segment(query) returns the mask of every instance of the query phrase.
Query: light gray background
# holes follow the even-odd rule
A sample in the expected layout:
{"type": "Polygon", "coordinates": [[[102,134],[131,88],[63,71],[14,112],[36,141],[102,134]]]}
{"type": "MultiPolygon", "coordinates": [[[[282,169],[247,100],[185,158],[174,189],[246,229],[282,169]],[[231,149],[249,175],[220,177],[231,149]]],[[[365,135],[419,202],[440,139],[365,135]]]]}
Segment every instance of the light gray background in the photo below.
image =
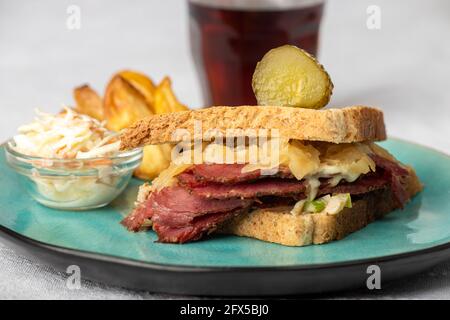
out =
{"type": "MultiPolygon", "coordinates": [[[[202,106],[200,90],[190,55],[187,28],[186,2],[182,0],[152,0],[130,1],[83,0],[25,1],[0,0],[0,142],[15,134],[16,127],[33,118],[33,109],[37,107],[52,112],[59,110],[62,104],[72,104],[72,89],[76,86],[88,82],[101,93],[113,73],[125,67],[146,72],[157,82],[165,75],[170,75],[176,92],[181,101],[194,108],[202,106]],[[67,8],[71,3],[81,7],[81,30],[66,29],[67,8]]],[[[330,0],[326,10],[321,35],[320,60],[330,73],[335,84],[332,106],[359,104],[378,106],[384,110],[389,134],[435,148],[450,153],[449,125],[450,115],[450,0],[373,0],[330,0]],[[379,5],[382,11],[381,30],[368,30],[366,26],[366,8],[371,4],[379,5]]],[[[148,298],[169,297],[129,291],[86,282],[81,291],[70,291],[65,288],[63,276],[18,255],[8,248],[0,245],[0,298],[148,298]]],[[[423,275],[392,285],[376,294],[360,291],[331,297],[430,298],[450,298],[449,262],[423,275]]]]}

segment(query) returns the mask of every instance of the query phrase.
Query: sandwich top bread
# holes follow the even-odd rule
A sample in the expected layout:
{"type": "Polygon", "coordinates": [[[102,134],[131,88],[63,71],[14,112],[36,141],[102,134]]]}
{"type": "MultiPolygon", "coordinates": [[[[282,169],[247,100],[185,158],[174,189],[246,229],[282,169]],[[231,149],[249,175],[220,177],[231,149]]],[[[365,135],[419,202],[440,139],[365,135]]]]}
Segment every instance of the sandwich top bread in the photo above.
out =
{"type": "Polygon", "coordinates": [[[124,131],[121,135],[122,149],[130,149],[149,144],[177,143],[184,138],[179,135],[174,135],[175,130],[186,129],[194,139],[204,137],[195,137],[194,126],[196,120],[202,124],[202,133],[211,130],[217,130],[224,134],[230,129],[277,129],[282,137],[298,140],[319,141],[338,143],[347,143],[386,140],[386,135],[383,114],[379,109],[363,106],[355,106],[343,108],[316,110],[286,107],[254,106],[240,106],[236,107],[214,107],[198,110],[156,115],[139,121],[124,131]]]}

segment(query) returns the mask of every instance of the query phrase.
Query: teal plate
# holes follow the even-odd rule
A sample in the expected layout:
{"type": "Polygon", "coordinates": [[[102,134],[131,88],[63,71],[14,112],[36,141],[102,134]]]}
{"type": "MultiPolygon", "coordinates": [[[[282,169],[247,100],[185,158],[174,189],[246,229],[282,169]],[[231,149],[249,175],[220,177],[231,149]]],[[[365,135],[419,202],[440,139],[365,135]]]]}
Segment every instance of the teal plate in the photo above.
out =
{"type": "Polygon", "coordinates": [[[414,198],[403,211],[398,210],[343,239],[329,244],[295,248],[232,236],[212,236],[209,240],[181,245],[155,243],[156,235],[152,232],[134,234],[127,231],[118,223],[132,208],[140,181],[133,180],[122,196],[106,208],[83,212],[60,211],[47,208],[35,202],[23,191],[14,172],[5,163],[4,151],[0,155],[0,207],[0,236],[20,250],[62,270],[73,264],[79,265],[85,278],[123,286],[167,293],[213,295],[272,295],[309,293],[343,289],[365,285],[368,276],[367,267],[373,264],[380,266],[383,282],[421,271],[450,257],[450,157],[422,146],[395,139],[381,143],[403,162],[413,165],[425,187],[424,191],[414,198]]]}

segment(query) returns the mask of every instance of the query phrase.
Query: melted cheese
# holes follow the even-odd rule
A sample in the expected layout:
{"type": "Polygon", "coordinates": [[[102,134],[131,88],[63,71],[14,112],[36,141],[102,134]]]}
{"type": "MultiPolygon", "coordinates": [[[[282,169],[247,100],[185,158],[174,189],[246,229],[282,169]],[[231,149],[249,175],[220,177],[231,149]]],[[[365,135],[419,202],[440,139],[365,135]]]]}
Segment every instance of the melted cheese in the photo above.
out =
{"type": "Polygon", "coordinates": [[[306,195],[308,200],[312,200],[316,197],[321,183],[318,177],[309,177],[305,180],[307,181],[307,186],[306,195]]]}
{"type": "Polygon", "coordinates": [[[399,161],[385,149],[374,143],[371,143],[366,146],[368,147],[370,151],[379,156],[397,163],[399,163],[399,161]]]}
{"type": "Polygon", "coordinates": [[[288,147],[288,160],[289,158],[288,166],[293,175],[299,180],[303,179],[306,176],[314,173],[318,171],[320,164],[319,151],[311,145],[305,145],[298,141],[292,141],[288,147]]]}
{"type": "MultiPolygon", "coordinates": [[[[280,166],[287,166],[298,181],[304,179],[308,182],[307,195],[308,199],[315,199],[320,183],[319,178],[329,178],[331,186],[336,186],[340,181],[354,182],[360,175],[375,171],[376,166],[369,154],[374,153],[386,158],[393,158],[387,151],[375,144],[364,144],[358,143],[346,144],[317,143],[313,144],[277,138],[273,138],[259,144],[240,148],[232,148],[216,143],[204,144],[200,158],[205,163],[229,164],[238,163],[247,163],[242,170],[243,173],[258,170],[276,170],[280,166]]],[[[161,173],[153,182],[153,188],[159,190],[175,183],[174,177],[186,170],[195,163],[192,149],[188,146],[187,150],[177,157],[168,168],[161,173]]]]}
{"type": "Polygon", "coordinates": [[[161,172],[159,176],[152,181],[152,190],[155,191],[159,191],[164,188],[166,187],[173,186],[176,182],[175,177],[185,171],[190,167],[193,165],[187,164],[178,164],[172,163],[168,168],[161,172]]]}
{"type": "MultiPolygon", "coordinates": [[[[329,178],[331,186],[336,186],[343,180],[350,182],[354,182],[359,176],[376,170],[376,166],[369,154],[373,152],[371,146],[359,143],[351,144],[340,144],[338,145],[321,143],[316,149],[310,145],[305,146],[297,142],[291,142],[290,145],[295,147],[294,151],[289,152],[289,167],[296,178],[299,179],[305,178],[308,182],[307,199],[314,199],[317,194],[319,186],[320,188],[319,178],[329,178]]],[[[376,145],[379,154],[383,149],[376,145]]]]}

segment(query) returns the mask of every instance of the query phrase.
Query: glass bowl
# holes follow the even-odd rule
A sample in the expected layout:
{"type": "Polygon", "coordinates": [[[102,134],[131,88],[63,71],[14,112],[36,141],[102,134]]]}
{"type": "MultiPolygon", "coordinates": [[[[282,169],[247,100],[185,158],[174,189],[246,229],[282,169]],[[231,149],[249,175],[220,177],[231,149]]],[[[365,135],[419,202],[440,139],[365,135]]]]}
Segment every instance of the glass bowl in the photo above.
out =
{"type": "Polygon", "coordinates": [[[21,182],[27,191],[35,200],[44,205],[51,208],[67,210],[85,210],[102,207],[108,204],[118,196],[127,186],[131,178],[134,169],[138,167],[142,158],[142,148],[122,152],[112,157],[80,159],[66,159],[44,158],[25,155],[14,150],[15,143],[12,139],[6,143],[5,150],[7,162],[19,175],[21,182]]]}

